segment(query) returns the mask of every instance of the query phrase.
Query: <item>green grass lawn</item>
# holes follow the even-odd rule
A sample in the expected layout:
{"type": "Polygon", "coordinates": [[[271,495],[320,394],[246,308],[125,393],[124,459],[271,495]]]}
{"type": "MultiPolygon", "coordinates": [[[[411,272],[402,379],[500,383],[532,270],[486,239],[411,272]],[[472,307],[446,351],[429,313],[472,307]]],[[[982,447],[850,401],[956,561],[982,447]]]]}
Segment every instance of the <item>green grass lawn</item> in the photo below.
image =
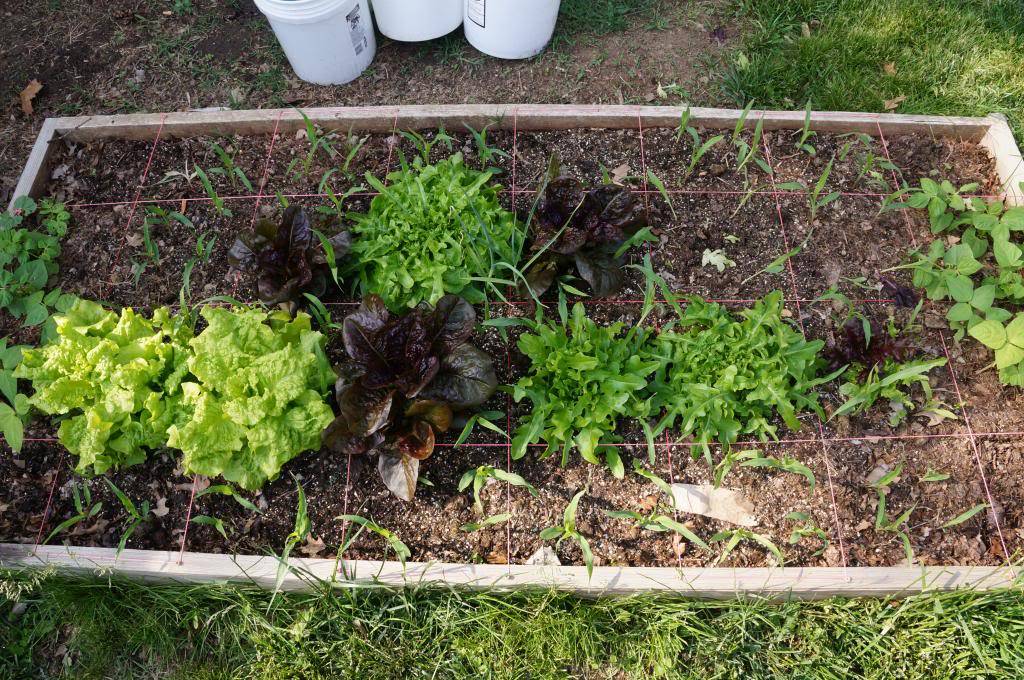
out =
{"type": "Polygon", "coordinates": [[[264,591],[218,587],[145,587],[128,583],[51,578],[32,582],[9,576],[0,582],[0,667],[11,677],[44,677],[67,666],[72,677],[299,678],[628,678],[1010,678],[1024,677],[1024,593],[947,594],[896,601],[844,600],[774,605],[759,601],[721,602],[644,598],[585,601],[554,593],[476,594],[428,590],[396,592],[373,590],[273,597],[264,591]],[[12,600],[27,604],[22,613],[11,616],[12,600]]]}
{"type": "Polygon", "coordinates": [[[801,108],[808,101],[818,110],[883,111],[885,101],[905,97],[895,112],[978,116],[1000,111],[1009,117],[1019,139],[1024,137],[1024,3],[1019,0],[739,0],[737,10],[748,26],[740,51],[722,78],[724,91],[739,104],[753,99],[759,107],[801,108]]]}

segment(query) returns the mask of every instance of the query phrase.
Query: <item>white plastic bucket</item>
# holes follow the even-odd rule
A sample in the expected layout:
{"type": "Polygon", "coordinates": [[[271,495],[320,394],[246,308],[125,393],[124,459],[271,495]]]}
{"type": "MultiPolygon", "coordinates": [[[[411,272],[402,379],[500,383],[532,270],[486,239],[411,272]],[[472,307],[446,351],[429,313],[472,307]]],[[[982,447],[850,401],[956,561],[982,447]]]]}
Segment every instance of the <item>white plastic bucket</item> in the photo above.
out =
{"type": "Polygon", "coordinates": [[[367,0],[253,0],[267,18],[296,74],[303,80],[318,84],[344,84],[357,78],[369,65],[375,56],[376,42],[371,11],[367,0]]]}
{"type": "Polygon", "coordinates": [[[448,34],[457,29],[463,22],[464,0],[372,0],[374,14],[377,26],[383,35],[396,41],[415,42],[434,39],[448,34]]]}
{"type": "Polygon", "coordinates": [[[551,40],[557,21],[561,0],[466,0],[464,24],[466,37],[475,48],[486,54],[503,59],[522,59],[534,56],[543,51],[551,40]]]}

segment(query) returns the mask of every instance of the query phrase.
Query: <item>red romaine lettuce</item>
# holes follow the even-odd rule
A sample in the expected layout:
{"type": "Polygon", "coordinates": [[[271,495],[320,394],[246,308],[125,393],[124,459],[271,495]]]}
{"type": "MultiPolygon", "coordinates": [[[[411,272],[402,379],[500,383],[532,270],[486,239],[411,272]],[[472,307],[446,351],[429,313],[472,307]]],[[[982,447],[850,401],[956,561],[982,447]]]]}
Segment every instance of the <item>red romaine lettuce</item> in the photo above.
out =
{"type": "Polygon", "coordinates": [[[260,220],[253,232],[245,233],[236,240],[228,255],[231,267],[245,272],[258,274],[258,289],[260,299],[267,304],[296,303],[305,292],[319,296],[325,293],[329,266],[333,266],[333,261],[347,254],[351,246],[351,234],[335,225],[323,225],[320,230],[329,245],[329,253],[325,249],[305,210],[292,206],[285,210],[280,225],[268,220],[260,220]]]}
{"type": "Polygon", "coordinates": [[[587,281],[595,297],[606,297],[614,294],[621,288],[623,280],[623,260],[615,254],[632,236],[648,225],[647,212],[628,187],[612,184],[589,188],[577,179],[560,174],[557,160],[553,160],[550,174],[552,178],[547,184],[542,201],[534,215],[531,253],[541,255],[525,274],[531,292],[538,297],[549,288],[559,274],[575,266],[580,277],[587,281]]]}
{"type": "Polygon", "coordinates": [[[498,386],[490,356],[467,343],[476,325],[476,315],[470,303],[455,296],[444,296],[434,308],[424,303],[404,315],[392,315],[380,298],[372,294],[343,323],[343,337],[348,359],[340,368],[335,390],[339,414],[323,435],[326,446],[345,455],[378,454],[378,469],[389,490],[409,502],[415,493],[419,463],[432,455],[437,434],[449,430],[454,414],[483,404],[498,386]]]}

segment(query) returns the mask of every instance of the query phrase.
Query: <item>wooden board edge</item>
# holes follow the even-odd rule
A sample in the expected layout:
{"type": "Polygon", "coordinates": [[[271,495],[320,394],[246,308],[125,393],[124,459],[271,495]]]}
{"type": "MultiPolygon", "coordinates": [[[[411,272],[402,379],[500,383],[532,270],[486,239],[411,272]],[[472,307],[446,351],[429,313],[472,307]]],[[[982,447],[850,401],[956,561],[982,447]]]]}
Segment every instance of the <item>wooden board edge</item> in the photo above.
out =
{"type": "Polygon", "coordinates": [[[1024,205],[1024,159],[1005,114],[993,114],[989,117],[992,122],[980,144],[990,152],[996,164],[996,169],[1007,203],[1014,205],[1024,205]]]}
{"type": "Polygon", "coordinates": [[[47,178],[49,159],[52,153],[52,145],[60,119],[46,119],[43,124],[31,150],[18,182],[11,197],[9,209],[13,211],[14,203],[18,198],[25,196],[40,197],[45,182],[47,178]]]}
{"type": "MultiPolygon", "coordinates": [[[[1007,567],[960,567],[956,566],[852,568],[654,568],[596,567],[591,578],[584,567],[381,562],[377,561],[346,561],[339,564],[335,559],[291,559],[281,589],[287,591],[310,591],[329,583],[334,587],[399,587],[422,586],[454,587],[479,590],[555,589],[589,597],[658,594],[710,599],[730,599],[739,596],[755,596],[776,599],[820,599],[836,596],[902,597],[920,593],[961,589],[986,590],[1020,587],[1015,571],[1007,567]]],[[[19,544],[0,544],[0,569],[49,569],[82,575],[117,576],[152,583],[223,583],[246,584],[273,589],[279,564],[277,557],[185,553],[169,552],[126,550],[118,555],[115,549],[48,546],[33,547],[19,544]]]]}
{"type": "MultiPolygon", "coordinates": [[[[109,115],[52,119],[59,134],[75,141],[91,141],[104,138],[153,139],[159,127],[163,136],[177,137],[213,134],[268,134],[274,131],[293,132],[304,126],[303,113],[316,123],[328,129],[388,132],[395,128],[430,128],[445,125],[453,130],[462,128],[462,122],[480,128],[492,123],[500,129],[541,130],[589,128],[677,127],[684,107],[597,105],[476,104],[472,105],[428,105],[307,108],[301,114],[298,109],[266,109],[235,111],[201,111],[169,113],[109,115]]],[[[934,116],[853,112],[812,112],[812,126],[815,130],[835,132],[863,132],[870,135],[919,132],[977,140],[983,137],[991,123],[989,118],[934,116]]],[[[797,129],[803,126],[805,113],[801,111],[752,110],[745,123],[749,128],[762,118],[765,129],[797,129]]],[[[695,107],[691,109],[691,124],[716,129],[733,129],[742,112],[732,109],[695,107]]]]}

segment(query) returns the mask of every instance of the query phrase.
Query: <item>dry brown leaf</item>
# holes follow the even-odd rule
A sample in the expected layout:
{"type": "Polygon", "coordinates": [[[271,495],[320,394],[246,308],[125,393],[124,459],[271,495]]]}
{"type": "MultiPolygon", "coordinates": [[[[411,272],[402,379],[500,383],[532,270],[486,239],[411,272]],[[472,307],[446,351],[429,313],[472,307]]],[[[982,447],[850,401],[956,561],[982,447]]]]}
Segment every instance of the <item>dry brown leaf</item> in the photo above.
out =
{"type": "Polygon", "coordinates": [[[622,182],[630,173],[630,168],[628,164],[622,164],[611,171],[611,178],[613,182],[617,184],[622,182]]]}
{"type": "Polygon", "coordinates": [[[32,115],[34,111],[32,103],[37,94],[42,90],[43,86],[37,79],[33,79],[28,84],[21,92],[19,96],[22,111],[26,115],[32,115]]]}
{"type": "Polygon", "coordinates": [[[194,487],[195,491],[197,494],[209,488],[210,482],[208,478],[203,476],[197,476],[194,481],[176,485],[172,489],[179,491],[185,491],[191,493],[194,487]]]}
{"type": "Polygon", "coordinates": [[[804,21],[801,25],[801,33],[804,38],[811,38],[811,30],[809,24],[804,21]]]}
{"type": "Polygon", "coordinates": [[[888,75],[893,76],[897,73],[895,65],[893,62],[886,62],[883,66],[883,71],[888,75]]]}
{"type": "Polygon", "coordinates": [[[155,507],[151,510],[154,516],[161,518],[165,516],[170,512],[167,506],[167,497],[160,497],[157,501],[155,507]]]}
{"type": "Polygon", "coordinates": [[[320,538],[309,534],[304,545],[299,548],[300,551],[308,557],[314,557],[318,555],[326,549],[325,542],[320,538]]]}
{"type": "Polygon", "coordinates": [[[508,564],[508,556],[504,548],[498,546],[486,556],[486,561],[490,564],[508,564]]]}
{"type": "Polygon", "coordinates": [[[884,101],[884,108],[887,110],[894,110],[902,103],[908,98],[904,95],[900,95],[896,97],[884,101]]]}

